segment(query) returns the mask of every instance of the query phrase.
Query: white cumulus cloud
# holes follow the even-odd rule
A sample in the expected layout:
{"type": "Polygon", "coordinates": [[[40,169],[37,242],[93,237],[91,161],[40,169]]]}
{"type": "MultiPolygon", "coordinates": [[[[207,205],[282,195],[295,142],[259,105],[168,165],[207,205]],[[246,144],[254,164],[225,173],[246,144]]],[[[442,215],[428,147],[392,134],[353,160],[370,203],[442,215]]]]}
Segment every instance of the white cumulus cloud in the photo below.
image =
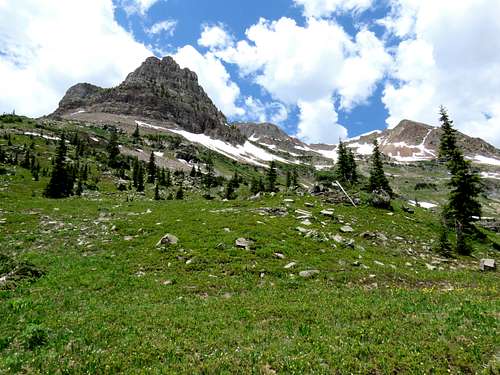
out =
{"type": "Polygon", "coordinates": [[[304,8],[304,16],[309,17],[327,17],[337,12],[359,12],[368,9],[372,4],[373,0],[294,0],[295,4],[304,8]]]}
{"type": "Polygon", "coordinates": [[[311,102],[301,101],[297,102],[300,109],[300,120],[299,122],[297,136],[309,143],[328,143],[333,144],[338,143],[339,139],[345,139],[347,136],[347,129],[343,126],[337,123],[338,117],[331,99],[327,97],[311,102]]]}
{"type": "Polygon", "coordinates": [[[146,29],[146,32],[151,35],[156,35],[162,33],[164,33],[171,37],[173,36],[178,22],[175,20],[165,20],[156,23],[151,26],[150,28],[146,29]]]}
{"type": "Polygon", "coordinates": [[[497,20],[500,10],[500,2],[488,0],[466,0],[462,1],[444,0],[437,2],[429,0],[392,0],[393,10],[389,16],[381,22],[392,32],[404,39],[397,48],[395,61],[391,74],[395,81],[387,83],[382,99],[389,112],[388,125],[393,128],[403,117],[438,125],[438,117],[437,113],[439,105],[446,105],[458,129],[472,136],[480,137],[500,147],[500,53],[500,24],[497,20]]]}
{"type": "Polygon", "coordinates": [[[213,53],[209,52],[204,55],[188,44],[180,49],[172,56],[182,68],[186,67],[197,73],[201,85],[205,90],[209,96],[223,113],[229,116],[243,116],[246,111],[242,108],[237,106],[236,102],[240,95],[240,90],[237,84],[232,81],[230,76],[223,64],[213,53]]]}
{"type": "Polygon", "coordinates": [[[215,53],[223,60],[237,65],[242,75],[251,78],[274,98],[288,106],[299,106],[301,121],[298,134],[301,138],[319,142],[326,142],[344,135],[345,128],[338,128],[335,101],[339,100],[341,109],[351,109],[355,106],[365,103],[372,94],[378,81],[383,78],[393,58],[386,52],[383,42],[368,30],[362,29],[353,40],[340,25],[331,20],[310,18],[305,26],[298,25],[295,20],[283,18],[272,22],[262,19],[246,31],[246,39],[237,42],[234,46],[215,53]],[[320,119],[322,115],[329,115],[328,119],[319,121],[313,127],[311,119],[320,119]]]}
{"type": "Polygon", "coordinates": [[[119,3],[125,10],[129,16],[130,15],[136,13],[137,13],[144,16],[149,10],[153,5],[162,0],[120,0],[119,3]]]}
{"type": "Polygon", "coordinates": [[[231,35],[226,31],[223,25],[219,24],[220,25],[204,25],[203,30],[198,41],[198,45],[212,49],[220,49],[229,47],[233,43],[233,39],[231,35]]]}
{"type": "Polygon", "coordinates": [[[18,0],[0,3],[0,93],[0,112],[9,112],[15,109],[19,113],[34,116],[38,116],[50,113],[56,109],[59,101],[69,87],[79,82],[87,82],[106,87],[114,86],[120,82],[151,53],[145,46],[139,43],[114,20],[113,5],[111,0],[96,1],[78,0],[70,1],[48,0],[18,0]],[[92,26],[88,27],[91,19],[92,26]]]}
{"type": "Polygon", "coordinates": [[[250,121],[256,121],[261,123],[268,122],[275,124],[280,124],[285,121],[288,117],[288,110],[285,105],[279,102],[275,102],[263,103],[260,99],[256,98],[250,96],[245,98],[244,102],[246,109],[245,120],[250,121]]]}

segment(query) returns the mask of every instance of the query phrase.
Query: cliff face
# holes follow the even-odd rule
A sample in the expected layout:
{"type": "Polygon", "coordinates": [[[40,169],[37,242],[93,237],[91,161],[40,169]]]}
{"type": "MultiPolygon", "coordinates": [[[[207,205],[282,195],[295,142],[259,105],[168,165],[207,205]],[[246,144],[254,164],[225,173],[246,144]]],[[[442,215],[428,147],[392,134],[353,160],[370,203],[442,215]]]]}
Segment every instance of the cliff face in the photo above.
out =
{"type": "Polygon", "coordinates": [[[177,63],[170,57],[166,57],[161,60],[155,57],[150,57],[138,68],[133,72],[117,87],[105,89],[86,83],[80,83],[70,88],[59,104],[59,108],[51,116],[64,116],[79,111],[135,116],[144,119],[151,119],[176,123],[185,130],[194,133],[202,133],[234,143],[242,143],[244,138],[237,129],[228,126],[226,117],[217,108],[198,83],[197,75],[188,69],[181,69],[177,63]]]}

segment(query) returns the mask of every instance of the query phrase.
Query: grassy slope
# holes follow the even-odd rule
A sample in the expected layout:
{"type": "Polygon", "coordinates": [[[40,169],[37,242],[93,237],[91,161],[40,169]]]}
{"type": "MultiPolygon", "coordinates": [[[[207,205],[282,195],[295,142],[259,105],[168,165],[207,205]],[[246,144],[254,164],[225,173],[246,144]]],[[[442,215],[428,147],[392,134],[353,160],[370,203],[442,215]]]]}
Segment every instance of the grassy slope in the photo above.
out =
{"type": "MultiPolygon", "coordinates": [[[[477,373],[493,365],[499,354],[498,322],[500,306],[498,273],[479,273],[473,257],[443,262],[429,250],[436,235],[436,217],[421,208],[411,217],[396,208],[394,215],[367,207],[324,206],[318,199],[294,197],[285,218],[261,215],[256,208],[285,206],[282,195],[257,201],[209,202],[196,198],[186,201],[151,201],[152,192],[128,202],[126,193],[115,193],[104,179],[100,194],[57,201],[40,198],[45,181],[33,182],[28,172],[18,168],[15,176],[0,176],[0,220],[0,252],[20,261],[30,261],[47,273],[35,282],[21,284],[14,290],[0,290],[0,373],[114,373],[118,372],[189,373],[304,373],[477,373]],[[315,202],[313,229],[327,235],[339,234],[340,222],[323,218],[318,212],[326,207],[334,209],[336,216],[356,230],[343,237],[356,239],[354,248],[302,236],[295,228],[300,224],[293,214],[296,208],[304,209],[304,202],[315,202]],[[25,345],[34,324],[48,334],[46,343],[30,350],[25,345]],[[180,244],[163,250],[154,246],[165,233],[176,234],[180,244]],[[383,232],[389,239],[386,243],[358,237],[364,230],[383,232]],[[253,238],[256,246],[250,251],[233,247],[237,237],[253,238]],[[320,275],[304,280],[297,273],[307,269],[320,269],[320,275]],[[291,261],[298,263],[293,269],[283,269],[291,261]],[[275,258],[276,251],[285,255],[286,259],[275,258]],[[433,264],[439,268],[430,271],[426,264],[433,264]]],[[[475,243],[475,256],[487,256],[489,251],[487,244],[475,243]]]]}

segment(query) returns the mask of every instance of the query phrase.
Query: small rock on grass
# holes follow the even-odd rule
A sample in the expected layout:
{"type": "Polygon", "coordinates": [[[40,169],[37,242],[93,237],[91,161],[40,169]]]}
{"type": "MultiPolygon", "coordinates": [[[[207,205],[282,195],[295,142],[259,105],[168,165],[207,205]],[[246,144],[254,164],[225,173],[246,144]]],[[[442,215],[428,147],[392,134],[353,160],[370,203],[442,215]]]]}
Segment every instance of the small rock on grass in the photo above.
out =
{"type": "Polygon", "coordinates": [[[340,227],[340,231],[343,233],[350,233],[354,231],[354,230],[351,226],[347,225],[340,227]]]}
{"type": "Polygon", "coordinates": [[[299,276],[303,277],[304,278],[310,278],[320,273],[320,271],[318,270],[307,270],[299,272],[299,276]]]}
{"type": "Polygon", "coordinates": [[[175,236],[171,234],[166,234],[166,235],[162,237],[156,245],[156,246],[165,245],[174,245],[178,243],[178,238],[175,236]]]}
{"type": "Polygon", "coordinates": [[[495,259],[481,259],[480,262],[480,270],[483,271],[494,271],[496,268],[496,264],[495,259]]]}
{"type": "Polygon", "coordinates": [[[296,262],[291,262],[284,266],[285,269],[289,269],[295,266],[296,264],[296,262]]]}
{"type": "Polygon", "coordinates": [[[333,218],[334,216],[334,212],[330,210],[324,210],[319,213],[324,216],[333,218]]]}
{"type": "Polygon", "coordinates": [[[284,259],[286,258],[284,254],[277,252],[276,253],[275,251],[274,256],[279,259],[284,259]]]}
{"type": "Polygon", "coordinates": [[[244,248],[248,250],[253,243],[253,241],[243,238],[237,238],[235,242],[236,247],[240,248],[244,248]]]}

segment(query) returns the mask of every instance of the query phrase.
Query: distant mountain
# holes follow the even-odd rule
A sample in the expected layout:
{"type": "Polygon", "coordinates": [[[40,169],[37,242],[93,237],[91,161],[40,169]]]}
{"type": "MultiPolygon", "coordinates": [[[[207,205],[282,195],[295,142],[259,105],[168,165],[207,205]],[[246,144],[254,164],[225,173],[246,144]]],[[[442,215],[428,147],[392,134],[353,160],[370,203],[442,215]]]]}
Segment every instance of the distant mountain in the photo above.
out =
{"type": "Polygon", "coordinates": [[[170,57],[166,57],[161,60],[155,57],[150,57],[138,68],[133,72],[117,87],[105,89],[86,83],[80,83],[70,88],[60,102],[58,109],[50,116],[64,118],[93,120],[97,121],[101,120],[105,121],[110,116],[103,116],[99,118],[98,114],[113,114],[123,116],[131,116],[141,119],[150,119],[177,125],[187,131],[198,134],[202,133],[234,143],[243,143],[244,137],[234,128],[228,126],[226,117],[217,108],[198,83],[197,75],[188,69],[181,69],[177,63],[170,57]]]}
{"type": "MultiPolygon", "coordinates": [[[[381,151],[387,156],[392,159],[399,162],[411,162],[429,160],[437,158],[441,134],[441,129],[425,124],[408,120],[402,120],[395,128],[382,131],[374,131],[345,141],[348,147],[352,148],[355,153],[359,155],[371,155],[373,148],[373,143],[376,138],[379,143],[381,151]]],[[[457,131],[458,142],[463,150],[466,157],[476,162],[500,166],[500,150],[491,145],[479,138],[473,138],[457,131]]],[[[337,145],[329,145],[319,144],[317,145],[309,145],[312,149],[325,155],[329,153],[334,155],[337,145]]]]}
{"type": "MultiPolygon", "coordinates": [[[[313,165],[318,168],[330,168],[337,156],[337,145],[315,144],[309,145],[287,134],[275,124],[239,123],[228,125],[226,117],[216,107],[200,85],[196,74],[188,69],[183,69],[170,57],[161,58],[150,57],[118,86],[106,89],[87,83],[80,83],[70,88],[60,102],[57,110],[49,117],[86,123],[112,124],[126,128],[129,132],[137,125],[151,132],[172,132],[182,136],[190,143],[196,143],[238,161],[264,167],[272,160],[296,164],[304,163],[313,165]]],[[[437,155],[441,130],[425,124],[404,119],[396,128],[380,131],[374,131],[345,141],[360,159],[372,154],[374,140],[378,139],[381,151],[395,162],[413,162],[434,159],[437,155]]],[[[476,162],[500,167],[500,150],[478,138],[472,138],[458,131],[458,140],[466,156],[476,162]]]]}
{"type": "Polygon", "coordinates": [[[267,147],[271,149],[286,152],[295,152],[298,150],[304,149],[308,146],[296,138],[290,136],[276,125],[269,123],[235,123],[236,126],[244,136],[250,140],[258,143],[263,146],[267,147]]]}

